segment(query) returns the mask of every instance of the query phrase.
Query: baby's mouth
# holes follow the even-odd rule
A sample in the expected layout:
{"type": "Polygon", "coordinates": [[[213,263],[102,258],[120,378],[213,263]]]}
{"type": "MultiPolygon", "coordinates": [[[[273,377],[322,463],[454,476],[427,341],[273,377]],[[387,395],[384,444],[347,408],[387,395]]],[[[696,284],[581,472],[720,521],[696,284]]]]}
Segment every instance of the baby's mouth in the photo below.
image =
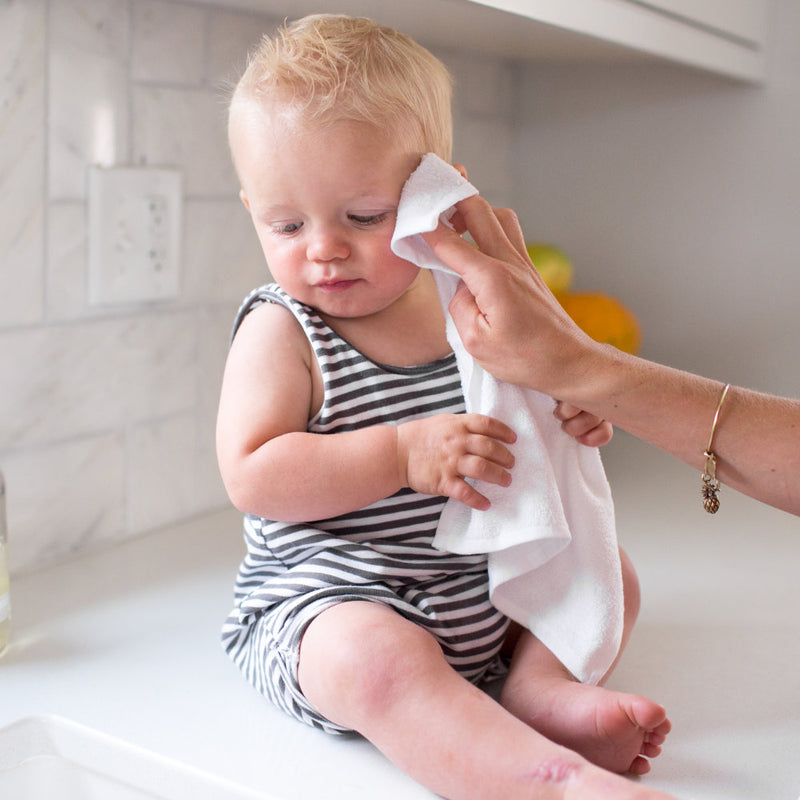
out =
{"type": "Polygon", "coordinates": [[[335,280],[329,280],[317,282],[317,288],[324,292],[333,294],[340,293],[347,290],[358,281],[355,279],[339,279],[335,280]]]}

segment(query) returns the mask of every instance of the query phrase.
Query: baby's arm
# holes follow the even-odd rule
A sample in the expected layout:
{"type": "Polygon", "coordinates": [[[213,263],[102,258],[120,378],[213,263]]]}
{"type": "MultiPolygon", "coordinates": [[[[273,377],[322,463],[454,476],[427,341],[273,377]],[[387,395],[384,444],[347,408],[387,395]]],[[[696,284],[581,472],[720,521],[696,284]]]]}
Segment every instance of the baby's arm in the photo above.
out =
{"type": "Polygon", "coordinates": [[[609,422],[560,400],[556,405],[554,415],[562,424],[562,429],[579,442],[587,446],[601,447],[609,443],[613,436],[613,427],[609,422]]]}
{"type": "Polygon", "coordinates": [[[478,478],[507,486],[513,458],[502,442],[512,442],[515,436],[506,425],[479,415],[441,415],[397,426],[377,425],[341,434],[316,434],[305,431],[312,408],[312,355],[308,341],[291,313],[278,305],[263,304],[247,315],[232,344],[225,370],[217,426],[217,451],[222,477],[232,502],[242,511],[285,521],[307,521],[335,516],[369,505],[407,486],[424,493],[451,496],[474,507],[485,508],[489,503],[463,479],[478,478]]]}

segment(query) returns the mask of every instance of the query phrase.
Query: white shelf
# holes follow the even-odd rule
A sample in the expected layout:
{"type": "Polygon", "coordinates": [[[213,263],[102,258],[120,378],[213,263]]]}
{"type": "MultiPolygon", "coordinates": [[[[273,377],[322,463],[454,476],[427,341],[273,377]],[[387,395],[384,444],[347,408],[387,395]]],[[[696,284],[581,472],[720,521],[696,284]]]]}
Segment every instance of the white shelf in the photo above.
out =
{"type": "Polygon", "coordinates": [[[759,81],[764,77],[766,31],[770,0],[578,0],[363,0],[194,0],[200,3],[250,10],[290,19],[316,12],[339,12],[370,17],[408,33],[428,46],[453,48],[529,61],[633,61],[651,58],[665,59],[740,80],[759,81]]]}

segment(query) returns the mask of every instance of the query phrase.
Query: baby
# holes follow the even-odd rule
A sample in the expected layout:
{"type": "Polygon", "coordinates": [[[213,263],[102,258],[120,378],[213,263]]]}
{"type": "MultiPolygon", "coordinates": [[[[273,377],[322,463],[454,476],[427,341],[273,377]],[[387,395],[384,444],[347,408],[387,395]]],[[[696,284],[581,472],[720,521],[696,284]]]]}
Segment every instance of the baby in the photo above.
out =
{"type": "MultiPolygon", "coordinates": [[[[448,497],[482,511],[490,505],[468,479],[506,486],[511,482],[513,431],[500,421],[465,411],[456,362],[445,337],[445,320],[432,275],[393,254],[389,247],[402,186],[426,151],[451,159],[450,77],[442,64],[412,39],[364,19],[316,14],[263,39],[233,94],[229,120],[230,145],[241,189],[275,283],[252,292],[238,314],[222,387],[217,434],[219,465],[231,501],[244,512],[247,552],[236,581],[236,605],[222,632],[227,652],[256,689],[289,715],[331,733],[358,731],[419,782],[446,798],[665,798],[612,773],[644,774],[670,728],[663,707],[641,697],[580,684],[542,644],[498,612],[489,601],[486,555],[455,555],[431,547],[439,516],[448,497]],[[475,687],[480,680],[501,674],[510,659],[500,703],[475,687]]],[[[637,578],[623,555],[626,641],[637,612],[637,578]]],[[[607,425],[583,413],[573,422],[576,433],[602,436],[607,425]]]]}

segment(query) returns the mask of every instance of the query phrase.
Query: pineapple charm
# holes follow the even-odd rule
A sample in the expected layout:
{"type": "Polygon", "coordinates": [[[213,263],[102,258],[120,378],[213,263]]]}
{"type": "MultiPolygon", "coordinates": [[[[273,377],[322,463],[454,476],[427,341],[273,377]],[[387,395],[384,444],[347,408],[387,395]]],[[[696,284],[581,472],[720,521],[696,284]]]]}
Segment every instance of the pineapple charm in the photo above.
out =
{"type": "Polygon", "coordinates": [[[716,456],[711,452],[707,450],[704,454],[706,458],[705,468],[702,474],[702,481],[701,494],[703,498],[703,506],[707,513],[713,514],[718,511],[720,504],[717,494],[720,488],[720,484],[716,477],[716,456]]]}
{"type": "Polygon", "coordinates": [[[715,479],[710,479],[708,475],[703,475],[703,485],[701,491],[703,499],[703,507],[708,513],[713,514],[719,510],[720,502],[717,493],[721,484],[715,479]]]}

